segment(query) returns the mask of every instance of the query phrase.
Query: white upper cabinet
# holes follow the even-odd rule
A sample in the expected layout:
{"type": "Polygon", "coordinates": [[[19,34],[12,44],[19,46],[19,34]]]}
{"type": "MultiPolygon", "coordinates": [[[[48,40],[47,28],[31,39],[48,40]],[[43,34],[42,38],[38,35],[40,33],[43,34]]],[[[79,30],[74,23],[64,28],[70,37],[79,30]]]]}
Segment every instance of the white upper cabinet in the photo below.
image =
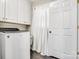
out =
{"type": "Polygon", "coordinates": [[[30,25],[31,23],[31,9],[32,11],[31,6],[31,1],[29,0],[0,0],[0,21],[8,22],[15,23],[24,24],[28,25],[26,24],[30,25]]]}
{"type": "Polygon", "coordinates": [[[18,13],[18,0],[6,0],[6,9],[5,13],[6,11],[5,15],[6,13],[5,19],[6,17],[7,21],[9,20],[10,21],[17,21],[18,13]]]}
{"type": "Polygon", "coordinates": [[[1,21],[4,17],[4,10],[5,0],[0,0],[0,19],[1,21]]]}
{"type": "Polygon", "coordinates": [[[31,10],[31,4],[30,0],[18,0],[18,22],[29,23],[31,22],[31,12],[32,8],[31,10]]]}

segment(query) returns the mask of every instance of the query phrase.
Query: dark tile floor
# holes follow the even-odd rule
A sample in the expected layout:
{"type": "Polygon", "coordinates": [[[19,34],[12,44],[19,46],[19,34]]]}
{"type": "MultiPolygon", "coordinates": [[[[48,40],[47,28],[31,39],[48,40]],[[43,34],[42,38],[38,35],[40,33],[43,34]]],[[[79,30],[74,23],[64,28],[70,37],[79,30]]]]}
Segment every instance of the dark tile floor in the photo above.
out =
{"type": "Polygon", "coordinates": [[[33,52],[31,56],[32,56],[31,59],[56,59],[54,58],[49,57],[45,56],[42,56],[39,54],[35,52],[33,52]]]}

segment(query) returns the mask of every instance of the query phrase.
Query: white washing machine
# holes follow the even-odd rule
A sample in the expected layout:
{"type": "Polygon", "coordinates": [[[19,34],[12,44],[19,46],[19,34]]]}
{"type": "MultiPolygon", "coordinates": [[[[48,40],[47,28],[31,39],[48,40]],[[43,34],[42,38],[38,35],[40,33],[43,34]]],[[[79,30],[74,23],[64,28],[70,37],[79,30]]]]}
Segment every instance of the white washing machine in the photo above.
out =
{"type": "Polygon", "coordinates": [[[0,32],[0,59],[30,59],[30,32],[24,32],[14,31],[16,32],[12,31],[14,32],[0,32]]]}

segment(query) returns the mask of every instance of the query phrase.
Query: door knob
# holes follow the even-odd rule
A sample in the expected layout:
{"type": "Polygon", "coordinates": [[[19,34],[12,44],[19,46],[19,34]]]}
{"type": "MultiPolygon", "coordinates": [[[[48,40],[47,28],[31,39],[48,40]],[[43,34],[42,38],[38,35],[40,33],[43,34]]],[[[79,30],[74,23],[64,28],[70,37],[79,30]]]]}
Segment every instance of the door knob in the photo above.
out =
{"type": "Polygon", "coordinates": [[[52,33],[52,31],[49,31],[49,33],[52,33]]]}

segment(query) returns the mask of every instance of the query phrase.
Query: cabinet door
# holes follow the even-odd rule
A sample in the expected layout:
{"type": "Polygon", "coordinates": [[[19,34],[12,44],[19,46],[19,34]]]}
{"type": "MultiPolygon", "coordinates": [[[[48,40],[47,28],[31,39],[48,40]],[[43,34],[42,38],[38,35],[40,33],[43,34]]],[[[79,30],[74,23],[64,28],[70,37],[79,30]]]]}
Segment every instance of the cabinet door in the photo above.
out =
{"type": "Polygon", "coordinates": [[[18,0],[18,22],[27,23],[29,23],[31,20],[31,12],[32,8],[31,10],[31,4],[30,0],[18,0]]]}
{"type": "Polygon", "coordinates": [[[5,0],[0,0],[0,19],[1,21],[3,17],[4,19],[4,12],[5,0]]]}
{"type": "Polygon", "coordinates": [[[5,18],[8,20],[6,21],[13,21],[11,22],[17,21],[18,9],[18,0],[6,0],[6,11],[5,16],[6,14],[5,18]]]}

